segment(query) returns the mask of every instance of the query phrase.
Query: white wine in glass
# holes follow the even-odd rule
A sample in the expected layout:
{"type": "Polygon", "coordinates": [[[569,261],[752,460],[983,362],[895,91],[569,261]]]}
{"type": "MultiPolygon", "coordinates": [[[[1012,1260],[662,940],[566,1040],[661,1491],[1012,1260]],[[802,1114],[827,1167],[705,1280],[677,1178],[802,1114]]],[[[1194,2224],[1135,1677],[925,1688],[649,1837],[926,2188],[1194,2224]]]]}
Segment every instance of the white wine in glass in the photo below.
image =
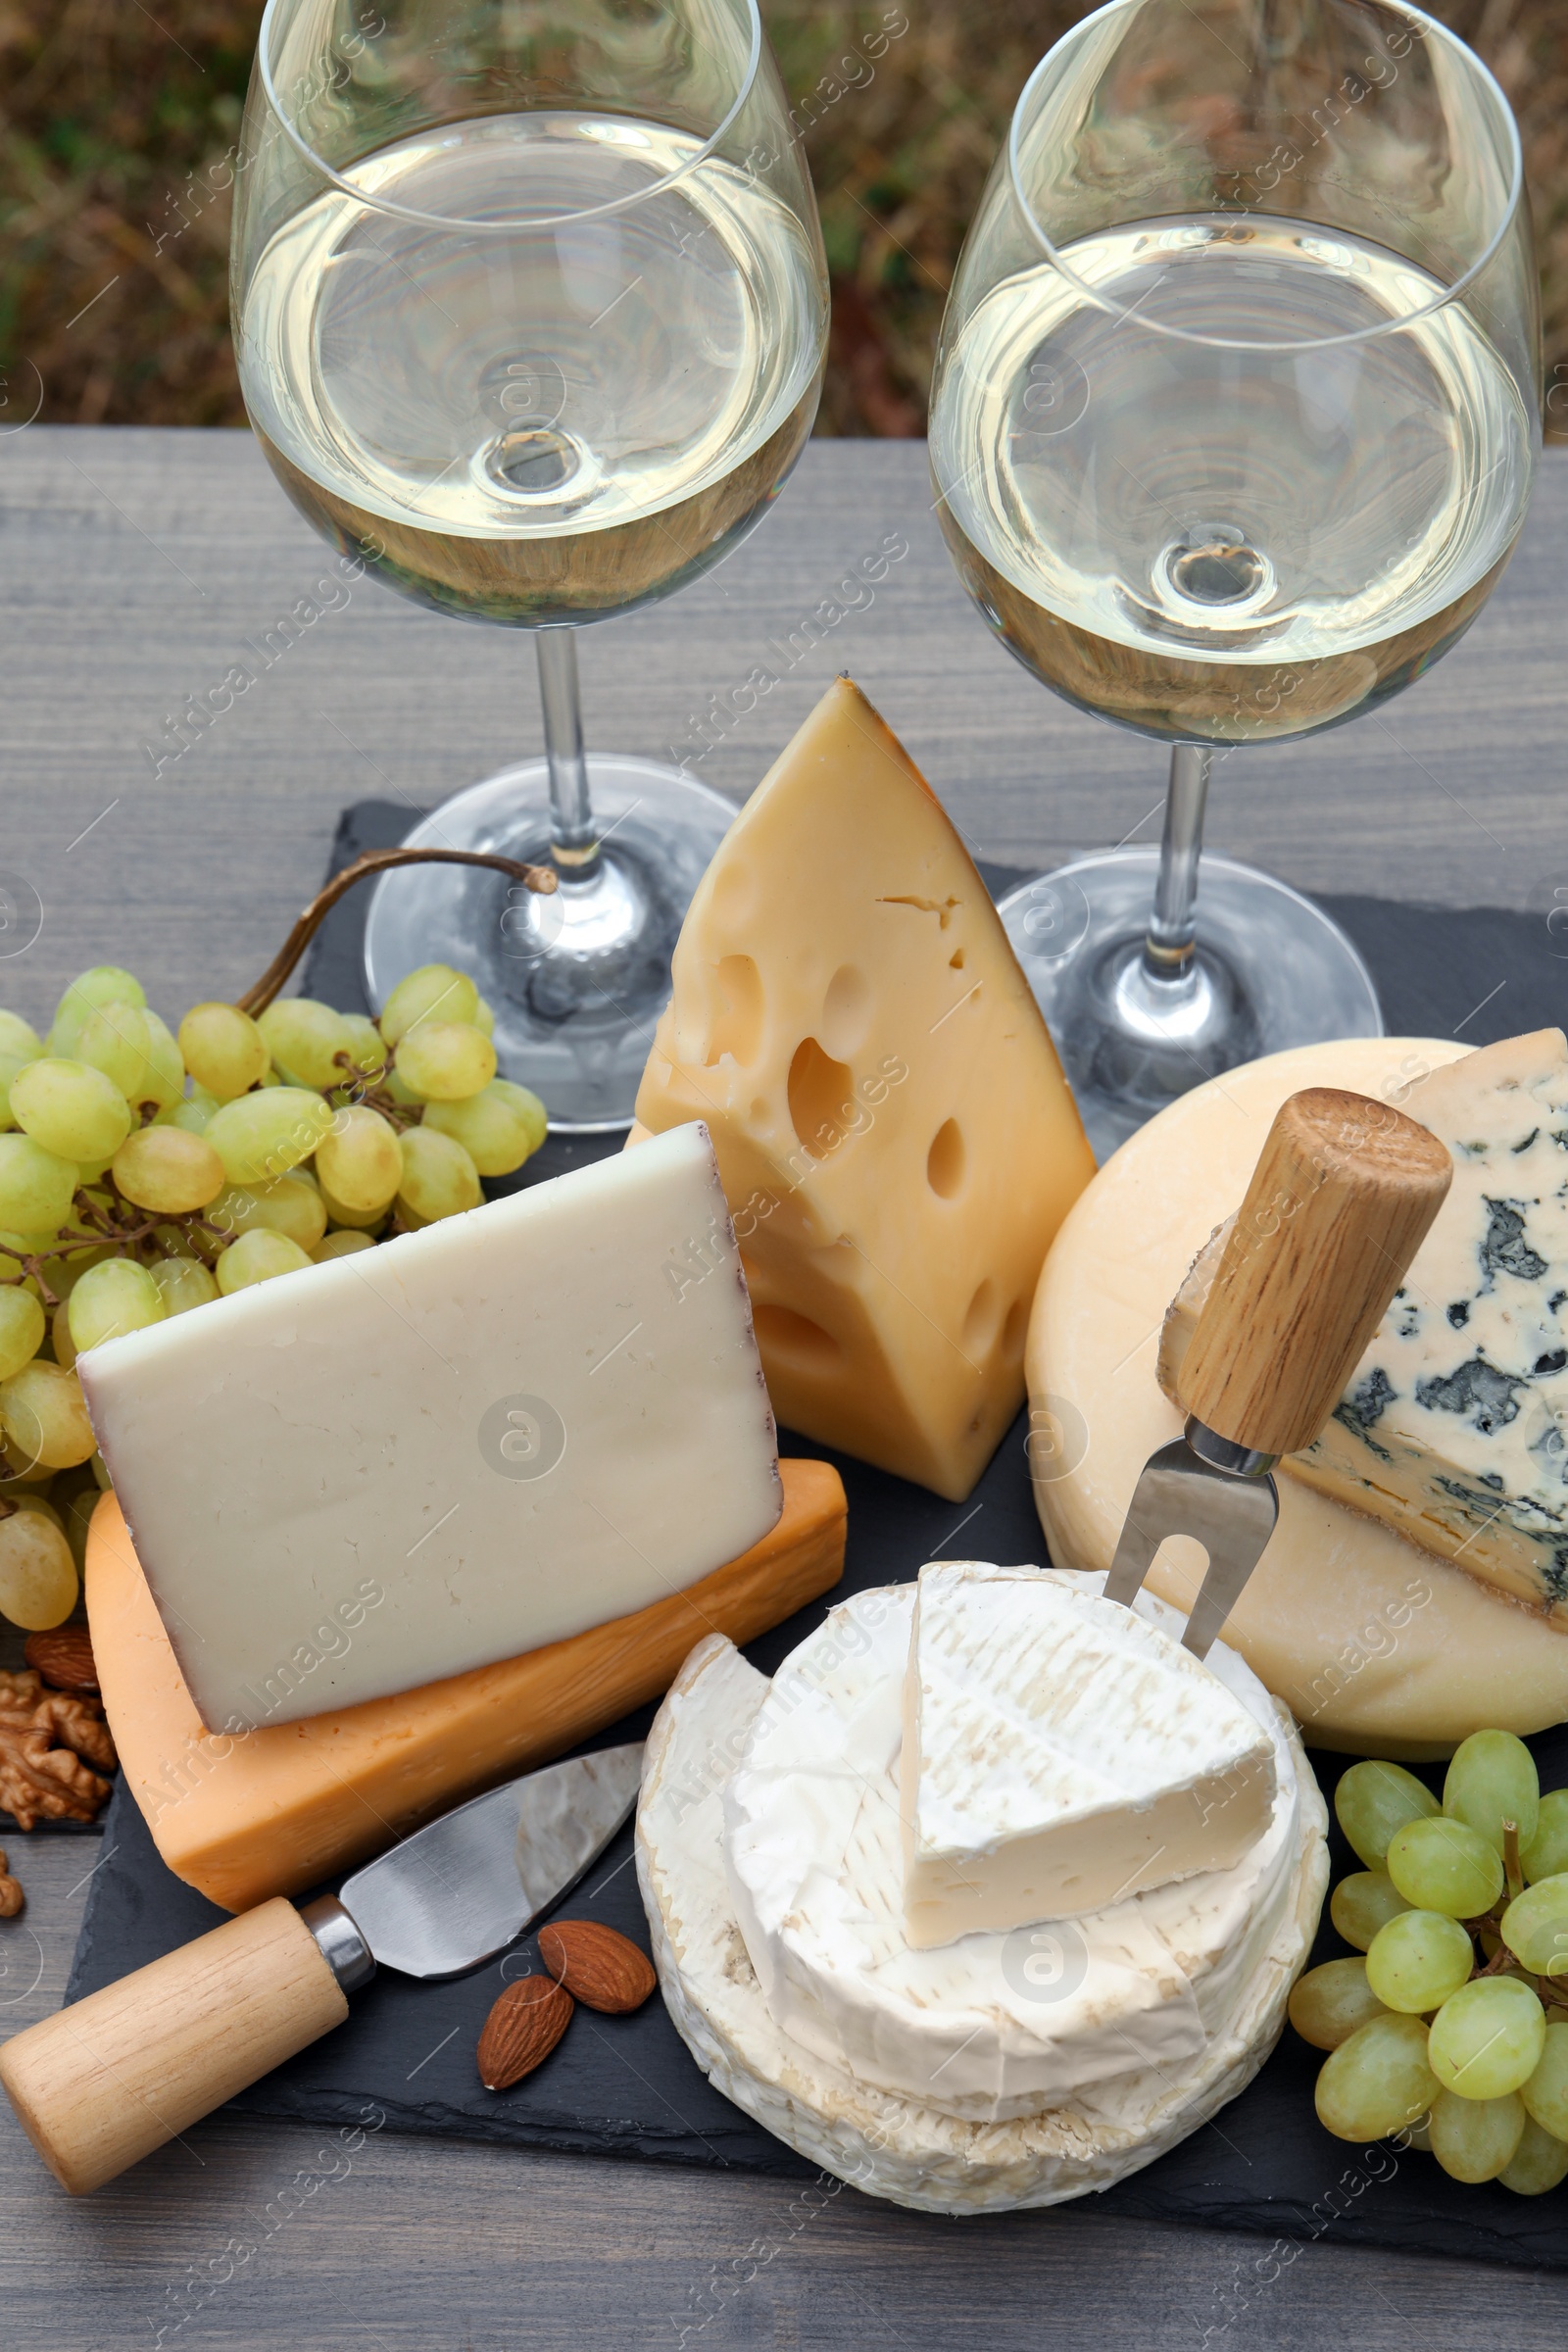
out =
{"type": "Polygon", "coordinates": [[[583,755],[573,629],[671,593],[720,560],[767,507],[810,432],[827,322],[817,220],[751,0],[656,0],[653,6],[415,0],[353,12],[328,0],[270,0],[251,105],[253,154],[234,240],[237,341],[249,415],[270,463],[302,513],[395,589],[437,611],[536,632],[548,757],[459,794],[410,836],[414,846],[489,850],[557,867],[556,896],[535,900],[473,868],[420,866],[383,879],[368,919],[368,979],[377,1001],[414,965],[441,956],[471,970],[495,1008],[502,1068],[541,1092],[559,1128],[593,1131],[626,1124],[685,904],[732,811],[718,796],[652,760],[583,755]]]}
{"type": "Polygon", "coordinates": [[[1164,848],[1082,859],[1017,892],[1003,909],[1102,1154],[1167,1100],[1245,1057],[1318,1038],[1378,1032],[1373,985],[1351,944],[1310,904],[1268,877],[1212,858],[1198,864],[1211,746],[1260,745],[1346,721],[1400,690],[1452,645],[1489,596],[1522,526],[1540,433],[1533,270],[1516,132],[1497,86],[1463,45],[1416,11],[1360,0],[1115,0],[1069,33],[1033,75],[966,246],[943,332],[930,440],[943,527],[964,585],[1010,652],[1068,701],[1174,747],[1164,848]]]}

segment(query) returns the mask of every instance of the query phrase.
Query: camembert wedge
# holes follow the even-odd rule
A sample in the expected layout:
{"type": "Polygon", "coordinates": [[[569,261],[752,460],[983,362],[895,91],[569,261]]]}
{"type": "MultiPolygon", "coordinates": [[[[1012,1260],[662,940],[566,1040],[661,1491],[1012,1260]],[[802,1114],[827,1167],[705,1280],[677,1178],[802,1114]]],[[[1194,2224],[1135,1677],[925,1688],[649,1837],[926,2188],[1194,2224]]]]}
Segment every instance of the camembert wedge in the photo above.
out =
{"type": "Polygon", "coordinates": [[[1277,1790],[1273,1740],[1256,1717],[1165,1630],[1091,1592],[1073,1591],[1032,1569],[945,1561],[921,1569],[906,1684],[901,1790],[907,1942],[915,1949],[942,1946],[964,1935],[1099,1912],[1147,1889],[1240,1862],[1266,1833],[1277,1790]]]}

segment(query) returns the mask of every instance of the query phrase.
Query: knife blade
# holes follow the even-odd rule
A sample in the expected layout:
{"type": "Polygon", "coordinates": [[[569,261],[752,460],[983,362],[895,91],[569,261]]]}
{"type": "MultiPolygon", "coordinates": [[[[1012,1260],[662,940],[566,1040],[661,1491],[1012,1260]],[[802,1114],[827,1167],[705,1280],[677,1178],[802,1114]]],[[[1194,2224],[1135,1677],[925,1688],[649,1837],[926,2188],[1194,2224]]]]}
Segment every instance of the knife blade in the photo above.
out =
{"type": "Polygon", "coordinates": [[[1137,1482],[1104,1589],[1106,1597],[1131,1607],[1164,1540],[1174,1533],[1197,1538],[1207,1557],[1204,1580],[1189,1616],[1183,1646],[1204,1658],[1272,1537],[1280,1505],[1272,1471],[1279,1458],[1311,1445],[1330,1415],[1434,1221],[1452,1178],[1451,1159],[1439,1139],[1392,1105],[1337,1089],[1315,1088],[1291,1097],[1276,1114],[1176,1377],[1187,1417],[1184,1436],[1152,1454],[1137,1482]]]}
{"type": "Polygon", "coordinates": [[[572,1759],[526,1775],[446,1813],[345,1881],[339,1892],[303,1907],[277,1896],[20,2034],[0,2047],[0,2083],[45,2163],[72,2193],[91,2192],[345,2020],[349,1994],[383,1965],[425,1980],[462,1975],[492,1958],[575,1884],[629,1816],[636,1797],[643,1749],[634,1743],[572,1759]]]}
{"type": "Polygon", "coordinates": [[[477,1967],[515,1940],[534,1918],[569,1890],[630,1815],[636,1799],[643,1748],[637,1743],[579,1757],[525,1776],[451,1810],[344,1881],[337,1897],[318,1898],[300,1913],[319,1942],[341,1936],[334,1914],[343,1913],[364,1943],[370,1961],[425,1981],[452,1978],[477,1967]]]}

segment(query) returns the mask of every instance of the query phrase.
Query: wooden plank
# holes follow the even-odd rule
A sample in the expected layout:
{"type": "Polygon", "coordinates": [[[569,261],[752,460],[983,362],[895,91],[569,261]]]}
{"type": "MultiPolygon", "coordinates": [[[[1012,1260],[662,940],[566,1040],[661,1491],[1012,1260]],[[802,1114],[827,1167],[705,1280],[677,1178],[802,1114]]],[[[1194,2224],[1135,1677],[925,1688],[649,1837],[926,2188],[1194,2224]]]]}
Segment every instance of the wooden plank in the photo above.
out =
{"type": "MultiPolygon", "coordinates": [[[[1447,2346],[1555,2352],[1568,2320],[1568,2278],[1101,2219],[1092,2202],[1014,2220],[941,2224],[831,2189],[801,2204],[776,2182],[426,2142],[215,2122],[89,2201],[72,2204],[45,2175],[8,2114],[0,2117],[0,2300],[7,2341],[61,2352],[139,2345],[555,2351],[596,2346],[908,2347],[943,2352],[971,2330],[1003,2352],[1110,2340],[1123,2349],[1447,2346]]],[[[0,443],[0,622],[6,641],[6,806],[0,868],[42,903],[37,940],[0,931],[0,1001],[45,1016],[62,982],[89,958],[128,961],[168,1011],[254,977],[318,877],[338,807],[382,792],[421,807],[539,744],[529,648],[497,629],[461,628],[333,575],[333,560],[287,506],[247,435],[35,427],[0,443]],[[199,746],[156,776],[144,747],[177,704],[244,661],[259,674],[199,746]],[[283,652],[275,624],[314,592],[318,611],[283,652]]],[[[780,680],[697,768],[738,798],[749,790],[834,668],[850,666],[927,768],[983,855],[1045,863],[1149,824],[1162,782],[1158,750],[1061,707],[1002,656],[957,587],[930,515],[923,451],[913,444],[817,443],[761,531],[711,579],[667,605],[586,635],[583,662],[593,741],[656,753],[689,744],[689,720],[708,698],[770,664],[780,680]],[[858,566],[905,545],[878,586],[858,566]]],[[[1380,718],[1294,748],[1233,756],[1218,771],[1211,839],[1303,886],[1547,909],[1568,871],[1561,845],[1558,612],[1568,495],[1568,452],[1548,459],[1521,556],[1465,645],[1380,718]]],[[[0,2032],[59,2005],[94,1851],[88,1839],[9,1839],[30,1899],[24,1922],[0,1924],[0,2032]]]]}

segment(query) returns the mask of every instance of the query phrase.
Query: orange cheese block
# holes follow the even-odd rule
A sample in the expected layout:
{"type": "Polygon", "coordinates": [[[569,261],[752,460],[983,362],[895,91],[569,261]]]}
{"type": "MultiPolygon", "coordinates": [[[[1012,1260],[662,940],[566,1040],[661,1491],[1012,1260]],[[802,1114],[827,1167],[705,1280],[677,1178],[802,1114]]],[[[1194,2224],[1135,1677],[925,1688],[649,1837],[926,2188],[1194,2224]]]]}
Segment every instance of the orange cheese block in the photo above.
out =
{"type": "Polygon", "coordinates": [[[236,1913],[273,1895],[295,1893],[371,1855],[467,1794],[548,1761],[664,1690],[693,1644],[714,1631],[744,1644],[836,1584],[845,1557],[846,1500],[838,1472],[817,1460],[781,1461],[785,1507],[775,1527],[750,1550],[684,1592],[564,1641],[401,1694],[231,1737],[203,1728],[133,1551],[117,1498],[106,1494],[94,1512],[86,1553],[86,1602],[104,1704],[127,1782],[168,1867],[213,1901],[236,1913]]]}

